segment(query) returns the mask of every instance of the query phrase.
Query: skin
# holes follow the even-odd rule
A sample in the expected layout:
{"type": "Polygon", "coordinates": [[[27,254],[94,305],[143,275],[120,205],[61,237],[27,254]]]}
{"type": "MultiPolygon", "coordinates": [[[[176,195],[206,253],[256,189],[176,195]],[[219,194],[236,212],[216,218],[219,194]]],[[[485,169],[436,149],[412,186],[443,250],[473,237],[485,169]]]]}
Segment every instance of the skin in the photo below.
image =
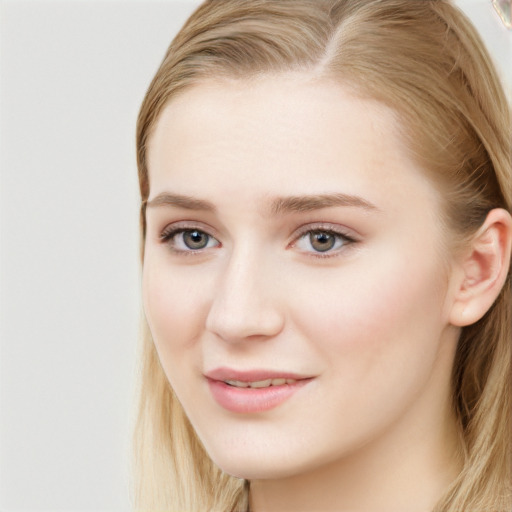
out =
{"type": "Polygon", "coordinates": [[[147,217],[143,287],[144,309],[164,371],[209,455],[225,472],[251,480],[251,508],[253,512],[294,510],[408,512],[430,510],[459,469],[455,420],[451,408],[450,375],[460,329],[450,322],[460,273],[446,249],[447,234],[441,230],[439,193],[409,156],[398,134],[397,119],[392,111],[373,101],[356,98],[339,85],[298,74],[266,77],[251,81],[221,81],[202,84],[173,99],[160,116],[150,140],[148,163],[151,187],[147,217]],[[213,399],[204,373],[221,366],[245,370],[259,368],[293,372],[314,378],[282,404],[268,411],[244,414],[227,411],[213,399]],[[372,207],[354,204],[275,212],[275,199],[309,195],[341,194],[356,196],[372,207]],[[334,249],[320,253],[312,245],[307,231],[339,232],[334,249]],[[208,246],[197,251],[186,246],[183,230],[163,239],[173,229],[201,230],[208,246]],[[156,201],[164,192],[209,202],[211,210],[194,201],[156,201]]]}

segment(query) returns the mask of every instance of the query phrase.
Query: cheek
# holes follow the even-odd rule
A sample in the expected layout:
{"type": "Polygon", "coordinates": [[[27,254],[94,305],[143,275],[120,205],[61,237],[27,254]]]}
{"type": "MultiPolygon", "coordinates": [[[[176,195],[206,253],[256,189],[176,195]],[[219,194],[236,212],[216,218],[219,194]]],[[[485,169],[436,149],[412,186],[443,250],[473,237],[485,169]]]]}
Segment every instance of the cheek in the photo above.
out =
{"type": "Polygon", "coordinates": [[[192,271],[173,268],[164,261],[149,257],[144,262],[142,285],[144,311],[158,352],[163,365],[167,371],[167,366],[178,365],[180,360],[194,347],[196,340],[200,337],[204,321],[208,285],[207,280],[202,278],[192,271]]]}
{"type": "Polygon", "coordinates": [[[323,357],[339,357],[337,363],[352,368],[363,368],[378,364],[398,366],[412,358],[419,362],[430,351],[430,361],[434,356],[442,330],[446,323],[442,313],[442,301],[444,281],[433,258],[400,259],[395,255],[386,256],[386,251],[381,251],[379,260],[371,262],[362,259],[349,268],[343,268],[321,282],[325,284],[321,288],[305,281],[300,289],[309,291],[295,296],[295,317],[300,325],[300,330],[307,332],[307,338],[316,340],[316,347],[323,357]]]}
{"type": "MultiPolygon", "coordinates": [[[[404,261],[386,261],[382,258],[377,265],[341,271],[328,280],[321,291],[310,282],[303,282],[302,290],[315,289],[315,293],[302,293],[294,298],[294,317],[299,332],[310,341],[309,348],[315,351],[307,357],[325,362],[323,380],[331,391],[323,398],[327,404],[308,427],[313,430],[323,416],[326,440],[342,435],[348,445],[371,437],[410,410],[426,403],[446,384],[442,378],[434,377],[436,390],[430,389],[432,376],[438,371],[445,321],[443,317],[440,296],[443,284],[434,266],[404,261]]],[[[448,357],[445,365],[451,364],[448,357]]]]}

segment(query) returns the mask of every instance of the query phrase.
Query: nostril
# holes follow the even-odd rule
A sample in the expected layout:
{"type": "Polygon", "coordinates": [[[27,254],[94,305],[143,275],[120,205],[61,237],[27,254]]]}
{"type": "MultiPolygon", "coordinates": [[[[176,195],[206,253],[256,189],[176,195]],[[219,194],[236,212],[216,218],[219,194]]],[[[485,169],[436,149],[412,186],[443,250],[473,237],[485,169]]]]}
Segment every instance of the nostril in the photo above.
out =
{"type": "Polygon", "coordinates": [[[231,254],[228,264],[219,275],[206,320],[206,329],[217,336],[227,341],[235,341],[271,337],[276,335],[282,330],[284,322],[283,305],[279,298],[278,289],[275,285],[275,265],[271,265],[265,257],[253,243],[239,244],[231,254]]]}

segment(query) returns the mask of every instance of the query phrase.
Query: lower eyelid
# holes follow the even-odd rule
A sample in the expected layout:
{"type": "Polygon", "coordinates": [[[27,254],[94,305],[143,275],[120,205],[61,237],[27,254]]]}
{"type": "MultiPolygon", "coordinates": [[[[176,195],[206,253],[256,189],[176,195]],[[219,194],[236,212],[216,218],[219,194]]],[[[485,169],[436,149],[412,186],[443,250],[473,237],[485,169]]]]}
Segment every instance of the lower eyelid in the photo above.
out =
{"type": "MultiPolygon", "coordinates": [[[[184,255],[198,254],[208,249],[219,247],[221,244],[215,237],[204,230],[195,228],[183,228],[179,227],[166,232],[161,233],[160,238],[161,243],[169,245],[171,250],[176,253],[184,255]],[[195,249],[190,247],[184,248],[179,248],[175,246],[176,242],[172,240],[181,234],[191,231],[197,231],[202,233],[208,237],[207,247],[205,247],[195,249]],[[212,241],[216,243],[212,246],[208,246],[212,241]]],[[[180,243],[185,244],[182,240],[180,243]]]]}
{"type": "MultiPolygon", "coordinates": [[[[172,225],[167,227],[158,234],[158,241],[163,244],[167,244],[170,250],[174,251],[175,253],[191,255],[201,253],[206,250],[216,248],[222,246],[221,242],[213,235],[205,229],[196,225],[172,225]],[[195,230],[207,235],[209,239],[206,247],[202,248],[179,248],[175,247],[176,243],[173,238],[181,234],[195,230]],[[216,243],[212,246],[209,246],[213,240],[216,243]]],[[[299,242],[313,233],[325,233],[336,237],[335,245],[342,241],[341,246],[336,248],[330,248],[323,251],[315,250],[314,248],[304,249],[299,248],[300,252],[319,258],[326,258],[336,256],[340,253],[345,251],[352,245],[358,242],[356,238],[347,233],[329,226],[320,226],[310,226],[295,235],[292,242],[288,246],[288,248],[296,248],[299,242]]],[[[182,240],[181,245],[185,244],[182,240]]]]}
{"type": "Polygon", "coordinates": [[[302,252],[317,257],[324,258],[337,255],[347,249],[351,245],[357,241],[354,238],[344,233],[330,229],[315,228],[313,229],[309,229],[296,236],[290,247],[297,247],[300,242],[313,233],[325,233],[333,236],[337,239],[335,245],[341,241],[342,242],[340,247],[327,249],[324,251],[317,251],[312,248],[310,250],[306,249],[302,249],[302,252]]]}

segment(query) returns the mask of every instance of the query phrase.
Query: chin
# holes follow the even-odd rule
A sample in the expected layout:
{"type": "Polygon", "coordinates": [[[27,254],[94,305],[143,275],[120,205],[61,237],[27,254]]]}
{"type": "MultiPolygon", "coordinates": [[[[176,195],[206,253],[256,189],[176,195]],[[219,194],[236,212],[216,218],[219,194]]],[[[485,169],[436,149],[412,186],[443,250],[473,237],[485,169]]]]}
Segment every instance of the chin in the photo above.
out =
{"type": "Polygon", "coordinates": [[[278,452],[255,446],[253,450],[245,450],[238,448],[231,447],[220,451],[208,452],[209,456],[218,467],[226,473],[234,477],[249,480],[272,480],[286,478],[294,476],[312,469],[322,464],[322,460],[316,460],[304,459],[297,457],[301,452],[286,453],[280,449],[278,452]]]}

